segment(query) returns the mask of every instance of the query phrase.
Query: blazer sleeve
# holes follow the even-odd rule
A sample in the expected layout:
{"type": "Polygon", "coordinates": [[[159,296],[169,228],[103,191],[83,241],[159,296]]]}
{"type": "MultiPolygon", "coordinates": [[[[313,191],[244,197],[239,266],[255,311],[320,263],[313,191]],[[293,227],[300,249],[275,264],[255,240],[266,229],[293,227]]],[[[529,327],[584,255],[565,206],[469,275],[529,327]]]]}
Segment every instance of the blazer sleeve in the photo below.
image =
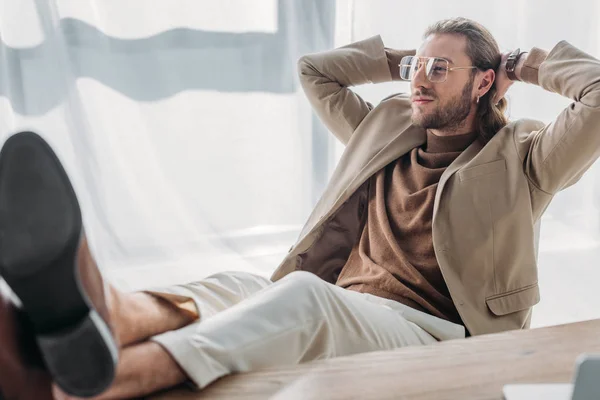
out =
{"type": "Polygon", "coordinates": [[[356,42],[349,45],[328,51],[303,56],[298,63],[298,69],[300,82],[305,93],[314,110],[330,131],[346,146],[354,131],[368,113],[373,109],[373,105],[364,100],[350,89],[350,87],[368,83],[378,83],[399,79],[398,66],[399,60],[405,55],[415,55],[415,50],[403,51],[385,49],[380,36],[375,36],[368,39],[356,42]]]}
{"type": "Polygon", "coordinates": [[[565,41],[561,41],[548,54],[540,49],[534,48],[527,57],[522,70],[521,77],[524,81],[539,85],[549,91],[558,93],[573,100],[571,104],[561,112],[555,120],[538,131],[516,134],[517,149],[525,149],[521,155],[525,173],[533,184],[543,191],[553,194],[575,183],[600,155],[600,61],[575,47],[565,41]]]}

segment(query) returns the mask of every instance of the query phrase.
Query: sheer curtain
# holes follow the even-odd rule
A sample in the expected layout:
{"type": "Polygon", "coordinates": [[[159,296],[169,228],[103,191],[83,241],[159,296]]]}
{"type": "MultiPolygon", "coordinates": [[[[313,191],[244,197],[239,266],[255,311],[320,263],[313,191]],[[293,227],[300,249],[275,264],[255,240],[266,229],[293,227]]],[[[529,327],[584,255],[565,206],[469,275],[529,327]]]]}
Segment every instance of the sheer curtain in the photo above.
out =
{"type": "MultiPolygon", "coordinates": [[[[343,149],[312,113],[297,83],[295,62],[302,54],[327,49],[380,33],[388,47],[416,48],[427,25],[439,19],[458,15],[476,19],[489,28],[504,49],[538,47],[549,49],[562,38],[594,55],[600,56],[600,7],[596,0],[580,0],[568,8],[559,1],[539,3],[515,0],[485,4],[475,0],[406,2],[394,0],[126,0],[0,0],[0,141],[19,130],[32,129],[46,137],[63,161],[79,196],[91,245],[103,270],[117,285],[128,289],[193,280],[218,271],[238,269],[269,275],[282,259],[320,195],[343,149]]],[[[596,164],[578,184],[557,196],[543,219],[540,252],[541,303],[534,308],[534,327],[600,316],[600,295],[594,286],[600,276],[599,172],[596,164]]],[[[570,101],[536,87],[516,83],[509,93],[511,118],[530,117],[549,122],[570,101]]],[[[390,93],[409,90],[405,83],[360,86],[355,90],[374,103],[390,93]]]]}
{"type": "MultiPolygon", "coordinates": [[[[596,0],[581,0],[567,4],[557,1],[536,2],[523,0],[483,3],[476,0],[449,1],[425,0],[417,2],[402,2],[394,0],[339,0],[337,13],[336,45],[380,34],[388,48],[417,48],[428,25],[440,19],[459,16],[471,18],[481,23],[490,30],[504,50],[517,48],[528,49],[534,46],[549,50],[560,40],[565,40],[596,57],[600,57],[600,3],[596,0]]],[[[598,288],[600,276],[600,166],[597,162],[577,184],[557,195],[543,217],[539,256],[539,281],[542,301],[533,309],[532,327],[557,324],[600,317],[600,292],[598,288]]],[[[549,93],[538,87],[516,83],[508,92],[510,119],[516,119],[524,117],[533,118],[549,123],[571,101],[557,94],[549,93]]],[[[391,93],[410,90],[406,82],[364,86],[356,89],[360,94],[375,103],[391,93]]],[[[334,159],[342,153],[338,145],[334,150],[334,159]]]]}
{"type": "Polygon", "coordinates": [[[316,128],[312,113],[300,90],[296,76],[296,61],[302,54],[332,48],[336,2],[319,0],[231,0],[209,1],[175,0],[0,0],[0,136],[3,142],[13,132],[32,128],[48,140],[63,161],[78,193],[90,242],[101,267],[120,287],[129,288],[194,280],[221,270],[240,269],[269,275],[295,239],[327,177],[327,148],[318,142],[328,135],[316,128]]]}

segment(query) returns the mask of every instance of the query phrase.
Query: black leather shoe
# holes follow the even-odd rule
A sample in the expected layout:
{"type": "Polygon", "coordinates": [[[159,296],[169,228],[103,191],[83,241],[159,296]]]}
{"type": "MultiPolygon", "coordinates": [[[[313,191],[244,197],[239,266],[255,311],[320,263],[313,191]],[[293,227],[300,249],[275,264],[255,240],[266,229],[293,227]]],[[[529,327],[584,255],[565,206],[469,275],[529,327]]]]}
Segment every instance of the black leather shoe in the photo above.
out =
{"type": "Polygon", "coordinates": [[[102,393],[113,382],[118,356],[118,348],[112,334],[108,310],[104,296],[104,284],[96,265],[89,252],[83,231],[81,213],[75,193],[66,174],[54,152],[41,137],[31,132],[23,132],[9,137],[0,152],[0,274],[22,302],[23,310],[31,322],[40,351],[51,378],[65,393],[79,397],[90,397],[102,393]]]}

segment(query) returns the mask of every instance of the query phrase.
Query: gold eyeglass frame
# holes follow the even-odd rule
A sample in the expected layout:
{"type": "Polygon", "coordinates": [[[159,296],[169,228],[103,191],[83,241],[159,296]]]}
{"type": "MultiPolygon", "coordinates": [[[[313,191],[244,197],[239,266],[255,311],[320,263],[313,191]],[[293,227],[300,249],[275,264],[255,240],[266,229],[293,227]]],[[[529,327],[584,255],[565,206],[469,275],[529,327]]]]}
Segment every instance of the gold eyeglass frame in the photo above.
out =
{"type": "Polygon", "coordinates": [[[400,70],[400,76],[402,80],[408,81],[412,81],[417,72],[422,67],[420,66],[426,63],[419,64],[415,70],[411,79],[402,78],[402,74],[401,72],[403,67],[408,67],[409,69],[412,65],[404,60],[411,59],[426,60],[433,65],[433,60],[440,60],[445,61],[448,66],[445,77],[443,81],[432,81],[429,76],[431,74],[427,70],[425,75],[428,80],[433,83],[442,83],[446,82],[449,72],[454,70],[469,69],[479,68],[475,66],[459,67],[449,67],[450,63],[447,59],[440,57],[422,57],[410,56],[406,56],[401,59],[399,66],[400,70]]]}

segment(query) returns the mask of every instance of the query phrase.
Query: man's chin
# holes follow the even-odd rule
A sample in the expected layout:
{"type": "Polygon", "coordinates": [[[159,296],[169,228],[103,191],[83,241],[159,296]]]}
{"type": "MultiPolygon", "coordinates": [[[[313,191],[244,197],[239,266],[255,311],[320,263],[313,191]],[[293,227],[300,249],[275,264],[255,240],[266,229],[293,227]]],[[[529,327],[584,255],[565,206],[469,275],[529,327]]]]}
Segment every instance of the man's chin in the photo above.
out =
{"type": "Polygon", "coordinates": [[[422,127],[421,121],[413,119],[412,118],[412,123],[413,125],[418,127],[422,127]]]}
{"type": "Polygon", "coordinates": [[[414,112],[413,113],[411,119],[413,125],[420,127],[423,127],[423,123],[425,119],[423,116],[414,112]]]}

